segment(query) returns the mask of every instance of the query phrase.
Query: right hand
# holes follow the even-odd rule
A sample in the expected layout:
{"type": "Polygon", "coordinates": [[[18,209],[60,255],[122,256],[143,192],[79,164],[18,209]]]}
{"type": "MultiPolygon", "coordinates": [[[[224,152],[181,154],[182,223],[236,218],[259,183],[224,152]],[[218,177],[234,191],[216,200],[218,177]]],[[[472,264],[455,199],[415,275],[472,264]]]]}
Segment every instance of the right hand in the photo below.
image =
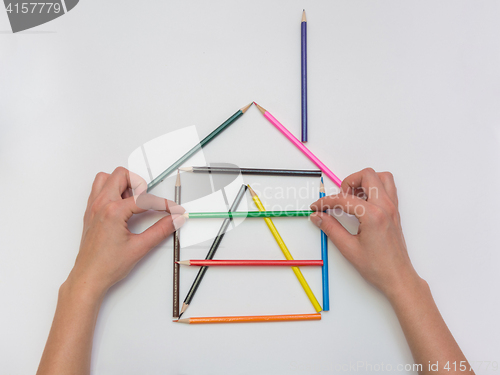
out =
{"type": "Polygon", "coordinates": [[[421,281],[410,261],[402,231],[398,209],[398,201],[396,188],[392,174],[388,172],[377,173],[370,167],[347,177],[342,183],[340,193],[322,198],[311,205],[311,209],[319,212],[311,214],[311,221],[324,231],[347,260],[355,267],[365,280],[369,282],[379,289],[390,299],[403,290],[405,285],[421,281]],[[352,235],[333,217],[322,210],[340,208],[345,212],[356,216],[360,223],[357,235],[352,235]],[[367,199],[360,198],[361,194],[367,199]]]}

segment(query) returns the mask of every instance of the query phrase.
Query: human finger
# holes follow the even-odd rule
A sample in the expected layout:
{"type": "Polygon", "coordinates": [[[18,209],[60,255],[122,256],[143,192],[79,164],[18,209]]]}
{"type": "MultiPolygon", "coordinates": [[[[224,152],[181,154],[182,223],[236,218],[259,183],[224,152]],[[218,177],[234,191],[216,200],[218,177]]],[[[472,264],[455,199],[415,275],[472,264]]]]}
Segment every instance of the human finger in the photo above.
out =
{"type": "Polygon", "coordinates": [[[361,198],[354,196],[345,194],[341,192],[341,193],[324,197],[311,204],[311,209],[318,212],[324,211],[327,209],[333,209],[338,208],[347,213],[356,216],[361,223],[361,221],[367,209],[370,204],[361,198]]]}
{"type": "Polygon", "coordinates": [[[346,259],[351,262],[355,261],[356,257],[358,241],[356,237],[350,234],[337,219],[325,212],[315,212],[310,217],[311,221],[323,231],[339,250],[346,259]]]}
{"type": "Polygon", "coordinates": [[[393,174],[389,172],[381,172],[377,173],[379,177],[382,182],[387,193],[392,202],[395,204],[396,208],[398,207],[398,201],[397,190],[394,179],[393,174]]]}
{"type": "Polygon", "coordinates": [[[128,188],[129,189],[126,189],[124,193],[123,193],[121,197],[123,198],[121,199],[125,199],[130,197],[133,196],[133,192],[132,189],[128,188]]]}
{"type": "Polygon", "coordinates": [[[143,232],[133,237],[133,241],[138,242],[136,247],[140,257],[144,256],[148,252],[169,236],[176,230],[180,228],[185,223],[186,219],[183,215],[174,214],[174,215],[165,216],[143,232]]]}
{"type": "Polygon", "coordinates": [[[376,172],[371,168],[366,168],[361,171],[354,173],[343,180],[341,187],[342,192],[353,194],[361,189],[366,195],[368,202],[384,206],[388,201],[390,199],[380,178],[376,172]]]}
{"type": "Polygon", "coordinates": [[[107,173],[103,172],[99,172],[94,179],[88,201],[88,207],[90,207],[93,203],[102,190],[106,182],[110,175],[107,173]]]}
{"type": "Polygon", "coordinates": [[[139,195],[147,191],[147,183],[143,178],[136,174],[127,170],[126,168],[122,167],[117,167],[112,173],[109,177],[104,186],[102,190],[108,200],[117,200],[121,199],[123,193],[128,189],[132,189],[134,194],[135,195],[139,195]]]}
{"type": "Polygon", "coordinates": [[[186,211],[183,207],[174,202],[170,200],[155,196],[156,195],[146,194],[142,194],[138,197],[135,196],[124,199],[120,204],[121,209],[126,221],[134,214],[139,214],[149,210],[162,211],[172,214],[182,214],[186,211]]]}

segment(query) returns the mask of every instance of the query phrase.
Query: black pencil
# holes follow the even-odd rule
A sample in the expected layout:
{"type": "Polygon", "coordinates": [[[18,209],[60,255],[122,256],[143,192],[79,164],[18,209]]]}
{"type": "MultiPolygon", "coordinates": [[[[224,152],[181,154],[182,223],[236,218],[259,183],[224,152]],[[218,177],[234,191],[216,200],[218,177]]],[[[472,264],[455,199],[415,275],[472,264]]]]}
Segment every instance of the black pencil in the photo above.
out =
{"type": "MultiPolygon", "coordinates": [[[[179,283],[180,279],[179,274],[180,270],[180,266],[178,263],[180,260],[180,245],[179,230],[176,230],[173,235],[173,319],[179,319],[179,283]]],[[[179,169],[177,172],[177,177],[175,187],[175,203],[181,205],[181,183],[179,169]]]]}
{"type": "Polygon", "coordinates": [[[248,168],[221,167],[205,166],[199,166],[197,167],[190,167],[180,168],[180,170],[188,172],[199,173],[235,174],[258,175],[283,176],[313,177],[321,177],[323,171],[319,170],[300,170],[278,169],[270,169],[248,168]]]}
{"type": "MultiPolygon", "coordinates": [[[[204,276],[209,267],[208,266],[204,266],[200,268],[200,269],[185,299],[180,312],[179,317],[180,318],[184,312],[185,312],[192,300],[192,299],[204,276]]],[[[205,259],[209,260],[213,258],[221,242],[232,219],[233,218],[226,218],[223,222],[219,231],[213,242],[205,259]]],[[[229,210],[230,211],[235,211],[245,194],[247,189],[247,185],[242,185],[229,210]]]]}

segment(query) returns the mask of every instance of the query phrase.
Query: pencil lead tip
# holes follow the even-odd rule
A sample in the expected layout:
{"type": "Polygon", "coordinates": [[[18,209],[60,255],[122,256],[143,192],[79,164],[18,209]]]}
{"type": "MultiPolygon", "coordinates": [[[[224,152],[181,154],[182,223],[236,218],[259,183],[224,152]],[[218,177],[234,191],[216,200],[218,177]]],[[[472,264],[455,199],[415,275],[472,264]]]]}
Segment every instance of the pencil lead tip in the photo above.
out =
{"type": "Polygon", "coordinates": [[[325,193],[325,189],[323,179],[323,177],[321,177],[320,188],[320,193],[326,194],[325,193]]]}
{"type": "Polygon", "coordinates": [[[256,194],[254,190],[252,189],[250,185],[247,185],[249,190],[252,197],[256,196],[256,194]]]}
{"type": "Polygon", "coordinates": [[[250,103],[244,107],[240,109],[242,113],[245,113],[248,109],[253,103],[252,101],[251,103],[250,103]]]}
{"type": "Polygon", "coordinates": [[[266,110],[255,102],[254,103],[261,112],[263,115],[266,111],[266,110]]]}
{"type": "Polygon", "coordinates": [[[181,310],[179,314],[179,318],[181,317],[188,307],[189,305],[185,303],[183,303],[181,310]]]}
{"type": "Polygon", "coordinates": [[[178,322],[178,317],[174,317],[172,321],[174,322],[178,322]]]}

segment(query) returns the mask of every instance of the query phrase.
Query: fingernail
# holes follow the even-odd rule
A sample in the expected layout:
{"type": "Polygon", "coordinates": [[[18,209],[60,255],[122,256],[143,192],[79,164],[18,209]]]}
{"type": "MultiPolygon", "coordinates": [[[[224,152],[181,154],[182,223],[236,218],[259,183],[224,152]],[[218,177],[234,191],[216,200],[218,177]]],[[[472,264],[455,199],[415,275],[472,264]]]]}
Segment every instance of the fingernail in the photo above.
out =
{"type": "Polygon", "coordinates": [[[168,205],[168,210],[169,210],[171,214],[182,214],[186,211],[185,210],[181,205],[177,205],[172,204],[168,205]]]}
{"type": "Polygon", "coordinates": [[[172,215],[173,223],[174,226],[176,230],[177,230],[183,226],[186,221],[186,217],[182,215],[172,215]]]}
{"type": "Polygon", "coordinates": [[[316,226],[320,228],[322,223],[322,219],[321,218],[317,213],[314,213],[310,215],[310,219],[316,226]]]}

